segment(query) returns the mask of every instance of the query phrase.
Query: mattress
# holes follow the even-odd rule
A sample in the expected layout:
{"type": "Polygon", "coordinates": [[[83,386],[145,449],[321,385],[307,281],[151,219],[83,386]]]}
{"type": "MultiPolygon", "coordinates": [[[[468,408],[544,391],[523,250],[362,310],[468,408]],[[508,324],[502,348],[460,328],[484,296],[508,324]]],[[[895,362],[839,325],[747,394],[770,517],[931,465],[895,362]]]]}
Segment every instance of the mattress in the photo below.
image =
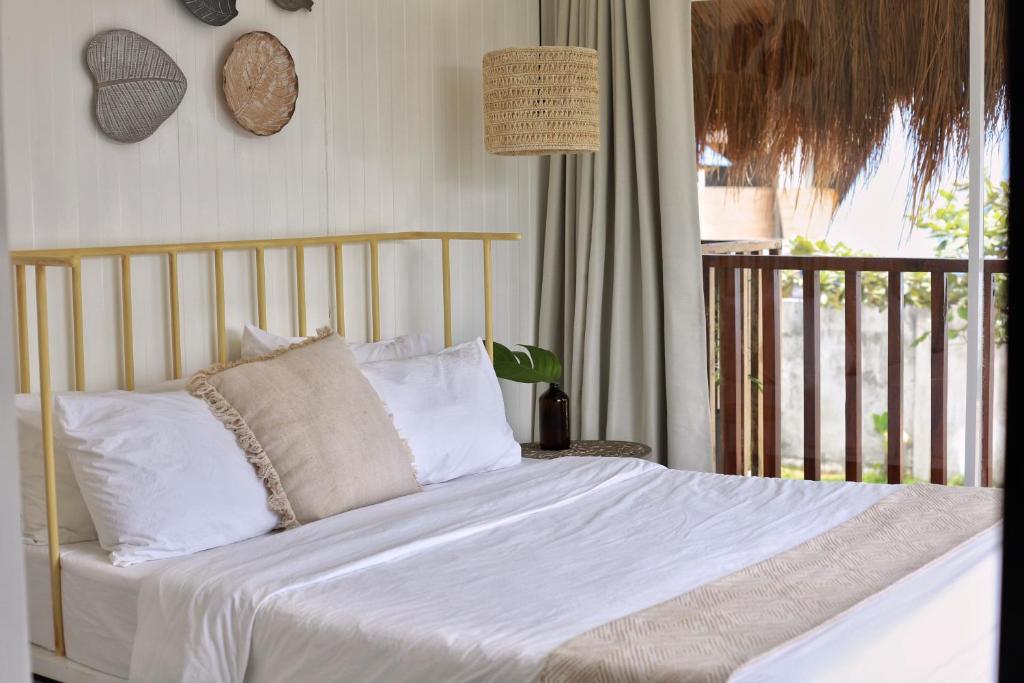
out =
{"type": "MultiPolygon", "coordinates": [[[[644,565],[610,544],[588,557],[558,554],[575,544],[556,527],[572,528],[578,516],[561,503],[550,511],[561,519],[554,529],[537,521],[522,527],[503,522],[483,538],[508,537],[499,545],[513,554],[488,557],[488,548],[476,541],[414,552],[414,563],[396,558],[316,585],[293,587],[264,602],[252,633],[257,653],[247,680],[324,680],[325,671],[359,673],[345,680],[396,681],[397,666],[409,680],[446,680],[453,671],[493,672],[494,660],[513,663],[504,680],[528,680],[534,665],[520,666],[530,649],[542,651],[560,638],[536,648],[554,622],[571,612],[589,613],[598,622],[609,618],[588,596],[633,602],[648,582],[628,574],[658,573],[658,563],[644,565]],[[449,668],[452,648],[477,661],[449,668]],[[473,611],[503,613],[504,619],[471,620],[473,611]],[[554,544],[546,571],[536,546],[554,544]],[[608,571],[621,575],[614,586],[607,581],[608,571]]],[[[735,681],[898,680],[944,681],[995,680],[1001,531],[996,527],[832,622],[736,671],[735,681]]],[[[113,676],[128,678],[136,629],[140,590],[186,564],[201,572],[226,556],[241,558],[243,566],[259,566],[260,545],[283,546],[289,537],[278,535],[192,556],[116,568],[94,541],[62,547],[63,587],[67,655],[71,660],[113,676]]],[[[728,517],[801,504],[800,496],[830,501],[819,508],[826,517],[845,505],[844,517],[871,503],[885,487],[819,484],[812,487],[769,480],[695,476],[694,490],[713,498],[738,485],[749,495],[728,497],[757,501],[749,511],[739,506],[704,517],[693,504],[672,530],[704,548],[703,563],[718,565],[710,540],[730,527],[729,555],[751,553],[777,525],[732,524],[728,517]]],[[[514,518],[559,477],[570,477],[590,459],[564,459],[520,466],[430,487],[438,501],[415,526],[427,533],[431,517],[445,514],[444,507],[478,496],[496,506],[501,502],[485,494],[501,489],[514,518]],[[526,488],[519,503],[511,490],[517,481],[526,488]]],[[[26,546],[31,638],[38,646],[53,649],[46,546],[26,546]]],[[[368,539],[409,522],[410,515],[393,501],[297,531],[292,538],[363,516],[370,525],[354,524],[368,539]]],[[[642,510],[633,496],[610,495],[587,517],[585,526],[612,527],[618,514],[658,515],[658,510],[642,510]]],[[[696,564],[671,570],[678,574],[701,573],[696,564]]],[[[431,497],[420,495],[403,504],[425,502],[431,497]]],[[[308,560],[297,553],[291,559],[297,566],[308,560]]],[[[814,526],[829,527],[838,517],[814,526]]]]}
{"type": "MultiPolygon", "coordinates": [[[[618,459],[567,458],[465,478],[438,489],[372,506],[174,564],[143,582],[132,668],[143,677],[172,681],[211,671],[220,681],[340,680],[377,682],[475,680],[519,682],[535,679],[547,653],[580,632],[672,597],[800,543],[858,514],[898,487],[787,481],[662,471],[654,464],[618,459]]],[[[923,681],[992,680],[998,611],[1000,529],[995,527],[843,615],[736,672],[737,681],[880,680],[923,681]]]]}
{"type": "MultiPolygon", "coordinates": [[[[168,561],[157,561],[124,568],[112,566],[107,553],[94,541],[61,546],[63,610],[67,657],[94,670],[127,679],[137,618],[136,611],[140,583],[143,577],[158,571],[168,561]]],[[[53,649],[52,608],[47,546],[25,545],[30,634],[30,642],[49,650],[53,649]]]]}

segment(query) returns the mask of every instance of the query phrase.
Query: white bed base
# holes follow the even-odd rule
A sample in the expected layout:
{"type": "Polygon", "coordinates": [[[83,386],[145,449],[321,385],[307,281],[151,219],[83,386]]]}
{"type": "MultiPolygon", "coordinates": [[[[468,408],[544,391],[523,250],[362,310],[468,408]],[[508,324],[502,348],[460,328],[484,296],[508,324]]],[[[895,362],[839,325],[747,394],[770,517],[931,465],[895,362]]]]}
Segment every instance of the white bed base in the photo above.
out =
{"type": "Polygon", "coordinates": [[[59,656],[51,651],[33,644],[31,650],[32,669],[34,674],[48,678],[61,683],[125,683],[126,679],[113,676],[82,665],[66,657],[59,656]]]}

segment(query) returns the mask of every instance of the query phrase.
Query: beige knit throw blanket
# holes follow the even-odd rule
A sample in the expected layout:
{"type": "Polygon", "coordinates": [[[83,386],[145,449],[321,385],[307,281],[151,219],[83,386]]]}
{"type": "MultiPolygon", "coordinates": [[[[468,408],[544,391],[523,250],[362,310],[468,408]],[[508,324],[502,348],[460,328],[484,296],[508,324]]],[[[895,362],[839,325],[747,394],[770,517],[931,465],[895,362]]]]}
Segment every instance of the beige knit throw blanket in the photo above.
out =
{"type": "Polygon", "coordinates": [[[897,491],[850,520],[794,548],[660,604],[639,611],[583,633],[560,646],[546,658],[540,677],[542,683],[724,682],[743,665],[832,620],[869,597],[894,584],[1000,522],[1002,515],[1002,490],[915,485],[897,491]]]}

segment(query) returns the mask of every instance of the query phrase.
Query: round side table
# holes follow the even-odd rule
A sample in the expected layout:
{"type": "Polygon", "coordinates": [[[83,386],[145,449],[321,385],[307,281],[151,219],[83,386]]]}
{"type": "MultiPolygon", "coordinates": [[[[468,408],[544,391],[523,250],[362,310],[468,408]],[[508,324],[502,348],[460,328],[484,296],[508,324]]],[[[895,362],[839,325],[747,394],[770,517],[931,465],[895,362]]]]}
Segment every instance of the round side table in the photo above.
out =
{"type": "Polygon", "coordinates": [[[570,448],[563,450],[543,450],[538,442],[530,442],[521,444],[523,457],[538,459],[552,459],[567,456],[635,457],[643,459],[650,455],[652,449],[643,443],[623,441],[595,440],[579,440],[571,442],[570,448]]]}

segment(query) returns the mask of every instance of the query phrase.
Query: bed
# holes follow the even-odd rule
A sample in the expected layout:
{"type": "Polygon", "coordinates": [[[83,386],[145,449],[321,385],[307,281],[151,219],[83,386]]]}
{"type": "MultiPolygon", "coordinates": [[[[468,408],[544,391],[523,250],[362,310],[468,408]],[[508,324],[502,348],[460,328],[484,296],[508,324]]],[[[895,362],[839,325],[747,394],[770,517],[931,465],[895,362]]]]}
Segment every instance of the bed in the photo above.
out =
{"type": "MultiPolygon", "coordinates": [[[[115,568],[95,541],[60,545],[53,521],[46,546],[26,546],[34,671],[65,683],[120,681],[476,681],[683,680],[783,681],[850,680],[995,680],[1002,509],[998,491],[792,481],[680,472],[637,459],[570,457],[547,461],[532,461],[425,486],[423,492],[373,504],[290,529],[179,557],[115,568]],[[677,641],[687,644],[707,666],[690,669],[678,663],[677,641]],[[859,555],[861,547],[874,547],[876,556],[859,555]],[[672,631],[680,622],[691,632],[672,631]]],[[[137,248],[144,254],[165,254],[171,263],[182,250],[214,254],[218,356],[225,357],[223,250],[251,249],[259,261],[265,248],[293,249],[297,256],[306,247],[369,243],[374,340],[380,338],[378,240],[437,239],[443,248],[445,343],[451,346],[450,240],[469,239],[483,242],[486,344],[493,341],[490,250],[497,233],[393,233],[381,235],[137,248]]],[[[122,258],[126,379],[131,380],[131,331],[130,248],[15,253],[23,389],[28,366],[24,268],[37,268],[36,305],[46,319],[45,268],[72,268],[75,385],[84,389],[79,261],[89,256],[122,258]]],[[[53,442],[43,439],[48,512],[56,519],[53,442]]],[[[48,362],[38,362],[44,433],[52,429],[48,362]]],[[[37,326],[40,358],[48,360],[46,322],[37,326]]],[[[256,280],[261,324],[266,296],[262,276],[256,280]]],[[[174,343],[173,374],[181,376],[180,346],[174,343]]],[[[178,318],[176,285],[172,278],[170,315],[178,318]]]]}
{"type": "MultiPolygon", "coordinates": [[[[247,681],[304,680],[532,680],[547,654],[573,635],[782,551],[859,513],[896,487],[785,481],[673,472],[671,486],[659,466],[632,459],[567,458],[539,461],[431,487],[420,496],[391,501],[278,534],[184,558],[147,563],[128,569],[112,567],[95,543],[74,544],[62,551],[68,658],[111,677],[127,678],[135,638],[153,638],[150,648],[191,671],[244,661],[247,681]],[[260,595],[249,634],[241,613],[216,601],[260,595]],[[208,612],[190,622],[177,608],[195,608],[189,596],[201,582],[213,595],[203,599],[208,612]],[[225,637],[195,643],[189,633],[216,633],[227,623],[225,637]],[[184,619],[178,632],[165,630],[167,619],[184,619]],[[135,636],[136,610],[145,612],[141,633],[135,636]],[[667,537],[686,540],[664,549],[667,537]]],[[[994,680],[1000,530],[996,527],[821,629],[736,672],[736,681],[863,680],[994,680]]],[[[37,547],[29,555],[33,640],[41,647],[51,646],[44,553],[37,547]]],[[[219,670],[208,680],[240,680],[233,671],[219,670]]],[[[142,680],[166,680],[141,671],[142,680]]]]}

